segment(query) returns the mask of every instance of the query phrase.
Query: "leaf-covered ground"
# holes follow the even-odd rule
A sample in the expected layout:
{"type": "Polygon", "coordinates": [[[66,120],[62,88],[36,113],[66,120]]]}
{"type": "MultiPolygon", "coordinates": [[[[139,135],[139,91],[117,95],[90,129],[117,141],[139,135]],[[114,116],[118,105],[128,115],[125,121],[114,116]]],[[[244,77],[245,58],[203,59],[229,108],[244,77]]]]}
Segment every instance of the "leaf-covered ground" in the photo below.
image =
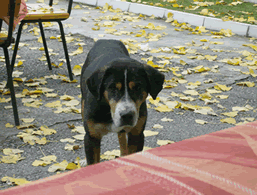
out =
{"type": "MultiPolygon", "coordinates": [[[[148,120],[145,132],[145,149],[152,148],[209,133],[256,120],[257,104],[257,91],[256,84],[257,70],[256,39],[236,36],[228,28],[215,33],[202,27],[193,27],[185,23],[180,24],[173,20],[172,15],[166,20],[158,20],[152,17],[122,12],[118,9],[114,10],[107,4],[103,9],[74,4],[74,18],[78,18],[81,23],[77,24],[68,20],[65,24],[66,30],[76,26],[86,24],[88,33],[94,32],[94,39],[77,34],[70,34],[66,36],[75,81],[69,82],[64,54],[58,31],[52,30],[45,30],[52,63],[53,71],[49,71],[47,67],[39,31],[37,25],[29,25],[24,27],[14,73],[15,89],[21,122],[19,127],[14,127],[12,111],[9,92],[4,87],[6,83],[6,73],[3,56],[0,56],[0,91],[1,127],[0,140],[0,172],[2,183],[2,189],[39,179],[73,169],[80,168],[79,158],[84,160],[83,137],[85,132],[82,126],[80,104],[80,91],[79,84],[81,67],[86,59],[86,55],[97,38],[110,37],[122,40],[128,49],[132,57],[153,67],[164,73],[166,77],[164,88],[157,99],[153,100],[150,96],[147,100],[148,112],[148,120]],[[83,15],[76,15],[76,10],[83,10],[83,15]],[[127,29],[119,26],[126,23],[127,29]],[[172,45],[168,41],[172,40],[172,45]]],[[[120,155],[117,135],[110,134],[102,139],[101,161],[112,159],[120,155]]],[[[44,23],[45,27],[51,27],[53,23],[44,23]]]]}

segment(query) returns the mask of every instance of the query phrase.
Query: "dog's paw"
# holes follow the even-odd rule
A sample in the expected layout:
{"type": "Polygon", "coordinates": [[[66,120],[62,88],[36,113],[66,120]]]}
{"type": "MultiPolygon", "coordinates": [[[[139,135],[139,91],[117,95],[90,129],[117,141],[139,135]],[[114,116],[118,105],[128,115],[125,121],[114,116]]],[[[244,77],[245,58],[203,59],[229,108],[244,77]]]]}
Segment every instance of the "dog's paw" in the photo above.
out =
{"type": "Polygon", "coordinates": [[[87,160],[85,159],[81,160],[79,160],[80,166],[82,167],[86,167],[87,165],[87,160]]]}

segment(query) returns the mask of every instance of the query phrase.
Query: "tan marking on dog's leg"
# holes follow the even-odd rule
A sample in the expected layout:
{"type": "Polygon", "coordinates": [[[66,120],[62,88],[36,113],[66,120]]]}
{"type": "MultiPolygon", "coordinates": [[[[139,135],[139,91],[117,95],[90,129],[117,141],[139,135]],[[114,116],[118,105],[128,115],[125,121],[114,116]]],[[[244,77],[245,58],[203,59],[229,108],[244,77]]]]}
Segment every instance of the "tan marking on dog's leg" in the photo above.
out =
{"type": "Polygon", "coordinates": [[[100,148],[96,149],[98,148],[94,148],[94,164],[95,164],[100,162],[100,148]]]}
{"type": "MultiPolygon", "coordinates": [[[[146,121],[146,116],[143,116],[139,118],[138,121],[137,125],[129,132],[133,135],[139,135],[144,129],[143,130],[144,126],[144,125],[146,121]]],[[[129,146],[128,144],[128,154],[131,154],[136,152],[137,148],[137,146],[131,145],[129,146]]]]}
{"type": "MultiPolygon", "coordinates": [[[[104,135],[108,133],[108,129],[106,125],[107,124],[99,123],[94,123],[94,121],[90,120],[88,120],[87,123],[88,129],[90,136],[101,140],[103,136],[104,135]]],[[[93,149],[94,157],[94,164],[100,162],[100,148],[95,148],[93,149]]]]}
{"type": "Polygon", "coordinates": [[[109,131],[107,127],[107,124],[101,123],[94,123],[94,121],[90,120],[87,121],[88,129],[90,136],[94,137],[95,138],[102,139],[103,135],[107,134],[109,131]]]}
{"type": "Polygon", "coordinates": [[[118,136],[120,147],[121,156],[123,156],[128,155],[127,140],[126,136],[126,132],[118,132],[118,136]]]}

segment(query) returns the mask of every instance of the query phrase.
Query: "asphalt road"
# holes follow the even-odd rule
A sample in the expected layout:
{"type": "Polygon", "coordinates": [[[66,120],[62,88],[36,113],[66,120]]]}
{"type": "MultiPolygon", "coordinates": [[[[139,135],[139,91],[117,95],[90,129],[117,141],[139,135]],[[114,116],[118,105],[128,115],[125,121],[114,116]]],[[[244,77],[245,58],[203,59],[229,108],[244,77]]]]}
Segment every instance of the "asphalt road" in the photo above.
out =
{"type": "MultiPolygon", "coordinates": [[[[159,132],[156,136],[149,136],[145,138],[145,146],[153,148],[158,147],[157,140],[169,140],[177,142],[183,140],[217,131],[234,126],[234,124],[222,123],[221,119],[226,117],[220,113],[231,112],[233,107],[244,107],[249,104],[253,109],[239,112],[234,118],[237,124],[246,120],[242,118],[250,118],[257,119],[257,96],[257,87],[236,86],[236,83],[249,81],[257,84],[256,78],[248,74],[244,74],[234,69],[239,69],[244,72],[249,71],[247,67],[231,65],[218,61],[225,58],[244,57],[239,51],[245,50],[253,53],[252,57],[256,60],[256,51],[249,47],[241,46],[245,44],[256,44],[256,39],[252,42],[249,38],[240,36],[224,37],[220,39],[215,39],[206,33],[199,35],[189,34],[189,31],[176,31],[174,26],[159,19],[151,19],[147,17],[135,23],[125,20],[113,28],[117,29],[127,27],[126,31],[136,32],[141,29],[133,25],[146,25],[151,22],[155,25],[164,25],[168,27],[161,31],[154,31],[146,28],[145,32],[162,33],[168,33],[158,41],[148,42],[151,49],[179,46],[186,46],[186,49],[196,49],[199,54],[212,56],[217,55],[217,59],[213,61],[192,59],[186,57],[197,54],[176,55],[181,58],[172,58],[166,68],[180,67],[180,71],[174,73],[180,73],[189,68],[194,68],[200,65],[211,68],[217,65],[216,70],[198,73],[183,75],[185,83],[176,83],[177,87],[163,89],[159,95],[162,101],[166,99],[194,105],[211,107],[217,115],[205,115],[181,108],[176,108],[171,112],[159,112],[154,109],[154,105],[146,101],[152,107],[148,109],[148,118],[146,129],[159,132]],[[182,94],[186,89],[187,83],[199,81],[201,85],[195,89],[200,94],[206,93],[206,88],[211,88],[217,83],[232,87],[231,90],[219,93],[223,95],[228,95],[228,99],[221,99],[214,97],[220,94],[211,94],[219,103],[206,104],[196,96],[194,101],[184,101],[169,94],[173,92],[182,94]],[[222,46],[199,41],[205,39],[224,42],[222,46]],[[203,125],[195,122],[196,118],[209,122],[203,125]],[[165,117],[174,120],[170,122],[160,121],[165,117]],[[206,84],[202,81],[212,79],[213,83],[206,84]],[[215,52],[211,49],[221,49],[225,52],[215,52]],[[179,60],[184,60],[188,65],[181,65],[179,60]],[[163,128],[152,128],[156,124],[160,124],[163,128]],[[194,41],[198,45],[185,45],[194,41]],[[209,46],[209,49],[203,49],[202,46],[209,46]]],[[[77,113],[54,113],[55,108],[51,108],[44,106],[48,103],[60,100],[60,95],[70,95],[80,102],[79,76],[75,76],[77,83],[68,83],[58,79],[46,78],[47,83],[42,82],[40,86],[55,90],[51,93],[57,93],[59,97],[48,97],[44,94],[32,98],[38,100],[43,104],[37,108],[25,106],[22,99],[31,98],[28,94],[25,98],[17,98],[19,114],[20,118],[34,118],[34,131],[45,125],[52,129],[57,130],[55,134],[45,136],[49,142],[43,146],[38,144],[32,145],[26,144],[16,135],[23,130],[6,127],[7,123],[14,124],[12,109],[4,107],[11,105],[10,101],[0,103],[0,130],[0,149],[11,148],[18,148],[25,151],[20,155],[26,158],[19,161],[15,164],[0,163],[0,175],[18,178],[25,178],[30,181],[36,180],[56,174],[47,171],[50,165],[44,166],[32,166],[32,162],[48,155],[57,155],[57,163],[66,160],[71,163],[79,156],[82,160],[85,156],[83,146],[83,141],[76,140],[76,143],[82,147],[73,151],[64,150],[66,143],[60,142],[60,139],[71,138],[78,133],[72,132],[68,125],[82,126],[81,115],[77,113]]],[[[76,40],[68,44],[69,54],[78,49],[77,43],[83,43],[83,53],[74,56],[70,56],[72,68],[76,65],[84,63],[87,54],[94,43],[93,38],[100,38],[97,34],[106,34],[103,38],[122,39],[133,39],[139,42],[147,40],[143,37],[133,37],[135,33],[131,35],[119,35],[107,34],[103,31],[108,27],[101,27],[99,31],[92,30],[96,18],[116,14],[111,12],[101,13],[90,6],[85,8],[72,10],[72,18],[64,22],[74,26],[65,29],[66,33],[72,33],[71,37],[76,40]],[[85,16],[85,11],[89,22],[81,22],[80,18],[85,16]]],[[[24,60],[23,65],[14,69],[24,73],[19,78],[26,78],[26,80],[60,74],[68,76],[65,62],[61,67],[49,71],[45,61],[37,60],[43,56],[44,51],[29,49],[33,47],[42,47],[42,43],[37,42],[39,35],[35,36],[27,32],[35,26],[29,26],[22,35],[21,43],[29,44],[18,49],[19,60],[24,60]]],[[[51,55],[51,61],[58,65],[61,59],[65,59],[61,42],[49,38],[60,34],[56,26],[45,29],[48,47],[60,55],[51,55]]],[[[142,62],[142,58],[148,58],[153,56],[153,63],[161,65],[159,55],[174,56],[174,53],[153,53],[146,51],[139,50],[130,56],[142,62]]],[[[115,149],[119,149],[117,134],[107,134],[102,141],[101,153],[115,149]]],[[[5,62],[0,62],[0,83],[6,80],[5,62]]],[[[27,87],[25,82],[14,88],[17,95],[25,89],[32,90],[36,87],[27,87]]],[[[172,71],[164,72],[167,81],[176,78],[172,71]]],[[[3,182],[0,189],[11,187],[3,182]]],[[[10,96],[1,94],[0,98],[10,98],[10,96]]],[[[75,106],[78,110],[81,104],[75,106]]],[[[60,6],[65,2],[60,1],[60,6]]],[[[108,20],[103,19],[100,23],[108,20]]],[[[0,155],[4,155],[1,150],[0,155]]]]}

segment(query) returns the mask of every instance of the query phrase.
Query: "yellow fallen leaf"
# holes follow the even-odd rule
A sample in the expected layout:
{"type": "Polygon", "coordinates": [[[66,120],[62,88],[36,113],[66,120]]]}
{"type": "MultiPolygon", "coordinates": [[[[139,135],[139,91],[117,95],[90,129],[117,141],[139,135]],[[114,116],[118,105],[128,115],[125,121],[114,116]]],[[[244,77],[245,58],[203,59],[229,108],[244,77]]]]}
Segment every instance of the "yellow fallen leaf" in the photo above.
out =
{"type": "Polygon", "coordinates": [[[75,5],[73,9],[82,9],[79,5],[76,5],[76,7],[75,5]]]}
{"type": "Polygon", "coordinates": [[[54,172],[58,170],[62,170],[61,171],[65,170],[68,165],[68,162],[65,160],[64,159],[61,163],[57,163],[52,165],[48,168],[48,172],[54,172]]]}
{"type": "Polygon", "coordinates": [[[60,107],[62,106],[61,101],[56,101],[54,102],[53,102],[45,104],[46,108],[47,107],[53,108],[60,107]]]}
{"type": "Polygon", "coordinates": [[[165,22],[171,22],[175,19],[173,19],[173,14],[174,13],[170,12],[167,14],[167,18],[165,22]]]}
{"type": "Polygon", "coordinates": [[[7,128],[11,128],[15,126],[9,123],[6,123],[5,126],[7,128]]]}
{"type": "Polygon", "coordinates": [[[236,33],[233,33],[231,29],[226,29],[228,30],[221,29],[220,32],[221,33],[225,36],[228,37],[230,37],[236,33]]]}
{"type": "Polygon", "coordinates": [[[237,116],[238,112],[236,111],[231,112],[221,113],[221,114],[226,116],[233,117],[237,116]]]}
{"type": "Polygon", "coordinates": [[[255,74],[253,69],[249,68],[249,71],[252,76],[255,77],[257,76],[257,74],[255,74]]]}
{"type": "Polygon", "coordinates": [[[78,166],[74,163],[69,163],[66,168],[66,170],[73,170],[78,168],[78,166]]]}
{"type": "Polygon", "coordinates": [[[170,112],[174,110],[172,109],[171,109],[166,105],[161,105],[155,108],[154,109],[160,112],[170,112]]]}
{"type": "Polygon", "coordinates": [[[217,56],[218,55],[213,56],[207,55],[205,55],[205,58],[210,61],[212,61],[216,60],[217,56]]]}
{"type": "Polygon", "coordinates": [[[180,64],[182,65],[186,65],[188,63],[184,62],[186,61],[180,60],[180,64]]]}
{"type": "Polygon", "coordinates": [[[199,119],[195,119],[195,122],[199,124],[204,124],[209,122],[199,119]]]}
{"type": "Polygon", "coordinates": [[[245,81],[247,82],[243,82],[235,83],[240,86],[254,87],[255,85],[255,83],[253,82],[245,81]]]}
{"type": "Polygon", "coordinates": [[[250,47],[256,51],[257,51],[257,46],[253,44],[243,44],[243,46],[247,46],[250,47]]]}
{"type": "Polygon", "coordinates": [[[44,135],[49,135],[57,133],[56,132],[56,130],[52,129],[50,129],[46,126],[41,126],[40,128],[41,132],[42,130],[44,135]]]}
{"type": "Polygon", "coordinates": [[[194,95],[199,95],[199,93],[195,90],[186,90],[182,92],[188,95],[191,95],[196,96],[194,95]]]}
{"type": "Polygon", "coordinates": [[[55,93],[45,93],[47,94],[43,94],[47,97],[57,97],[59,95],[55,93]]]}
{"type": "Polygon", "coordinates": [[[40,159],[44,161],[51,161],[56,162],[57,158],[55,155],[47,155],[49,156],[45,156],[41,158],[40,159]]]}
{"type": "Polygon", "coordinates": [[[85,134],[85,131],[83,126],[76,126],[75,128],[70,131],[72,132],[76,132],[81,134],[85,134]]]}
{"type": "Polygon", "coordinates": [[[224,123],[235,124],[236,124],[236,120],[233,118],[227,118],[219,120],[224,123]]]}
{"type": "Polygon", "coordinates": [[[60,96],[61,101],[62,100],[69,101],[74,99],[74,97],[72,96],[66,95],[62,95],[64,96],[60,96]]]}
{"type": "Polygon", "coordinates": [[[43,43],[42,37],[41,35],[38,39],[39,44],[40,43],[43,43]]]}
{"type": "Polygon", "coordinates": [[[196,99],[190,96],[183,96],[179,98],[181,99],[179,100],[188,101],[194,101],[196,99]]]}
{"type": "Polygon", "coordinates": [[[166,122],[172,122],[174,120],[169,118],[164,117],[164,118],[161,119],[161,121],[166,122]]]}
{"type": "Polygon", "coordinates": [[[80,54],[84,53],[83,52],[83,47],[79,47],[77,50],[69,54],[70,56],[74,56],[80,54]]]}
{"type": "Polygon", "coordinates": [[[117,32],[117,30],[112,28],[110,29],[105,29],[105,33],[107,33],[111,34],[115,32],[117,32]]]}
{"type": "Polygon", "coordinates": [[[202,39],[199,41],[204,42],[208,42],[210,41],[206,39],[202,39]]]}
{"type": "Polygon", "coordinates": [[[144,135],[145,137],[152,136],[159,134],[159,132],[148,130],[144,130],[144,135]]]}
{"type": "Polygon", "coordinates": [[[153,127],[153,128],[162,129],[163,127],[163,126],[159,124],[155,124],[153,127]]]}
{"type": "Polygon", "coordinates": [[[51,164],[51,162],[49,161],[35,160],[32,164],[32,166],[45,166],[51,164]]]}
{"type": "Polygon", "coordinates": [[[74,143],[75,141],[75,140],[70,138],[66,138],[64,139],[60,139],[60,142],[65,142],[74,143]]]}
{"type": "Polygon", "coordinates": [[[17,129],[22,129],[33,128],[36,126],[33,124],[23,124],[18,126],[17,125],[17,129]]]}
{"type": "Polygon", "coordinates": [[[178,108],[182,105],[177,101],[165,101],[165,105],[169,107],[167,108],[173,109],[178,108]]]}
{"type": "Polygon", "coordinates": [[[15,149],[9,148],[5,148],[4,150],[3,148],[3,153],[6,155],[11,155],[19,153],[23,153],[24,151],[25,150],[15,149]]]}
{"type": "Polygon", "coordinates": [[[245,107],[240,107],[236,106],[238,107],[232,107],[232,110],[235,111],[248,111],[249,109],[245,107]]]}
{"type": "Polygon", "coordinates": [[[216,83],[216,85],[214,87],[215,89],[224,91],[228,91],[233,87],[228,87],[225,85],[220,84],[216,83]]]}
{"type": "Polygon", "coordinates": [[[34,121],[36,119],[32,118],[21,118],[21,120],[25,123],[30,123],[34,121]]]}
{"type": "Polygon", "coordinates": [[[41,145],[45,145],[47,142],[46,137],[41,138],[40,140],[36,140],[36,143],[41,145]]]}
{"type": "Polygon", "coordinates": [[[117,150],[107,151],[103,154],[99,156],[101,157],[99,158],[108,160],[115,159],[116,157],[120,157],[120,150],[115,149],[117,150]]]}
{"type": "Polygon", "coordinates": [[[210,44],[220,45],[224,44],[224,42],[220,42],[216,41],[217,42],[210,42],[210,44]]]}
{"type": "Polygon", "coordinates": [[[21,185],[26,184],[31,182],[29,181],[28,181],[24,178],[15,178],[6,176],[2,178],[1,181],[3,182],[14,183],[16,185],[21,185]]]}
{"type": "Polygon", "coordinates": [[[79,140],[83,141],[84,139],[85,134],[77,134],[79,135],[71,136],[74,138],[78,140],[79,140]]]}
{"type": "Polygon", "coordinates": [[[221,93],[222,91],[214,89],[206,89],[206,90],[209,94],[216,93],[221,93]]]}
{"type": "Polygon", "coordinates": [[[67,150],[72,151],[80,148],[80,146],[75,144],[74,146],[74,144],[72,145],[68,143],[66,144],[64,149],[67,150]]]}
{"type": "Polygon", "coordinates": [[[203,15],[208,15],[209,11],[208,13],[208,9],[202,9],[201,12],[198,12],[203,15]]]}
{"type": "Polygon", "coordinates": [[[18,163],[16,162],[19,161],[23,159],[25,159],[25,157],[21,157],[21,155],[19,154],[10,154],[12,155],[2,156],[2,158],[0,158],[0,159],[2,163],[14,164],[18,163]]]}
{"type": "Polygon", "coordinates": [[[160,98],[158,96],[154,101],[153,98],[149,98],[149,102],[152,104],[157,106],[160,100],[160,98]]]}
{"type": "Polygon", "coordinates": [[[228,95],[218,95],[215,97],[222,99],[226,99],[230,96],[228,95]]]}
{"type": "Polygon", "coordinates": [[[166,140],[157,140],[157,144],[161,146],[164,145],[171,144],[172,143],[176,143],[174,141],[166,140]]]}
{"type": "Polygon", "coordinates": [[[212,98],[212,96],[208,93],[202,93],[204,94],[200,94],[199,97],[200,99],[204,101],[207,100],[211,100],[212,98]]]}
{"type": "Polygon", "coordinates": [[[203,65],[199,65],[201,66],[198,66],[192,69],[197,73],[205,72],[211,70],[209,67],[204,67],[203,65]]]}
{"type": "Polygon", "coordinates": [[[75,99],[74,99],[72,100],[71,100],[67,102],[63,102],[63,105],[65,105],[69,107],[79,105],[80,103],[81,102],[75,99]]]}

